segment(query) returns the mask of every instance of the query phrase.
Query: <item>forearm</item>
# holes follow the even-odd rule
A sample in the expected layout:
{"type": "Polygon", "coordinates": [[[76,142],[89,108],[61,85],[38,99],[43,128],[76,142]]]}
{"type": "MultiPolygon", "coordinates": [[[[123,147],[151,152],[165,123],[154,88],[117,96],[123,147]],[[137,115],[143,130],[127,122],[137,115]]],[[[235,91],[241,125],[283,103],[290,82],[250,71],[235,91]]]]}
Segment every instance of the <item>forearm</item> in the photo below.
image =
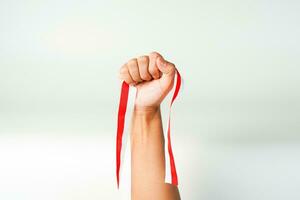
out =
{"type": "Polygon", "coordinates": [[[152,199],[161,200],[175,200],[180,199],[177,187],[164,182],[165,172],[164,139],[163,132],[160,109],[156,108],[144,110],[135,109],[132,120],[131,143],[131,155],[132,161],[131,165],[132,175],[132,199],[135,200],[154,200],[152,199]]]}

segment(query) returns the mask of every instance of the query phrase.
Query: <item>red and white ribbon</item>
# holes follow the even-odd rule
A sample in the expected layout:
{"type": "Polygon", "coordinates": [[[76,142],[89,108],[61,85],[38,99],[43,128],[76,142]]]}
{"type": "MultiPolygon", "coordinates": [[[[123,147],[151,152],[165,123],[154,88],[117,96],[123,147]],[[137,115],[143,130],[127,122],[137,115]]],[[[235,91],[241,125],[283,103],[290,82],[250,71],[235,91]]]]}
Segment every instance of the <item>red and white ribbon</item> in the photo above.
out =
{"type": "MultiPolygon", "coordinates": [[[[129,86],[126,82],[123,82],[121,87],[121,91],[119,104],[118,115],[117,129],[116,144],[116,170],[117,184],[119,188],[120,178],[120,171],[121,167],[122,157],[121,155],[125,144],[123,144],[125,135],[124,137],[125,120],[127,108],[129,92],[130,87],[129,86]]],[[[169,107],[168,125],[167,129],[166,138],[167,136],[166,157],[166,161],[169,161],[169,167],[166,167],[166,182],[169,182],[177,186],[178,184],[178,178],[176,169],[174,156],[173,153],[171,141],[170,122],[171,108],[173,104],[174,101],[178,95],[181,85],[181,78],[180,74],[177,70],[176,76],[177,74],[175,89],[169,107]],[[169,181],[167,176],[168,176],[169,173],[171,177],[171,180],[169,181]]]]}

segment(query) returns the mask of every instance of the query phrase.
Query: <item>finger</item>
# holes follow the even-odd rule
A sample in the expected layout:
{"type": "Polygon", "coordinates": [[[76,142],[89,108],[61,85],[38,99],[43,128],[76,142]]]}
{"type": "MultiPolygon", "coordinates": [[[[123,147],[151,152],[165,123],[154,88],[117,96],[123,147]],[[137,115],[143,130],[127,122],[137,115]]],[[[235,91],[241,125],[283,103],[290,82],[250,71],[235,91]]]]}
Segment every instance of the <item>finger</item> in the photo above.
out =
{"type": "Polygon", "coordinates": [[[129,72],[129,75],[130,73],[132,79],[136,82],[142,82],[142,80],[140,76],[139,71],[137,60],[138,59],[131,59],[127,64],[129,72]]]}
{"type": "Polygon", "coordinates": [[[173,78],[175,74],[176,68],[174,64],[169,62],[163,59],[165,58],[162,57],[158,57],[158,59],[156,61],[158,68],[163,74],[163,76],[171,76],[173,78]]]}
{"type": "Polygon", "coordinates": [[[153,78],[154,79],[159,79],[160,77],[160,72],[157,66],[156,61],[158,57],[161,57],[161,55],[156,52],[152,52],[151,54],[150,52],[149,59],[149,66],[148,70],[151,75],[153,78]]]}
{"type": "Polygon", "coordinates": [[[161,57],[160,56],[157,60],[157,65],[160,71],[163,73],[161,78],[160,80],[165,89],[168,90],[172,88],[173,86],[176,69],[175,65],[174,64],[169,62],[165,60],[161,57]]]}
{"type": "Polygon", "coordinates": [[[129,71],[127,66],[126,64],[124,65],[120,68],[120,72],[119,77],[120,79],[125,81],[126,83],[130,85],[135,84],[135,81],[134,81],[129,73],[129,71]]]}
{"type": "Polygon", "coordinates": [[[149,57],[147,56],[142,56],[137,59],[139,70],[139,72],[141,79],[148,81],[152,79],[152,77],[149,72],[148,69],[149,61],[149,57]]]}

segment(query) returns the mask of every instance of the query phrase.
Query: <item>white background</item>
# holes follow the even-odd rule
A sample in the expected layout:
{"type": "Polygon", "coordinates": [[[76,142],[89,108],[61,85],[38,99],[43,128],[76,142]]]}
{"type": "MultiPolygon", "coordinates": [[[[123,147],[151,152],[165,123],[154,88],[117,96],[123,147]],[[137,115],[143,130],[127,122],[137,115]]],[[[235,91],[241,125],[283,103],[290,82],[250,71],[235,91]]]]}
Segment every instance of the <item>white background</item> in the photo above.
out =
{"type": "Polygon", "coordinates": [[[300,2],[295,0],[281,1],[277,0],[181,1],[47,1],[9,1],[1,0],[0,5],[0,200],[29,200],[45,199],[68,200],[119,199],[121,194],[117,192],[115,180],[115,147],[116,115],[119,93],[118,68],[131,57],[157,51],[176,64],[185,81],[185,89],[174,107],[172,123],[175,157],[178,170],[182,199],[195,200],[264,200],[299,199],[300,171],[300,81],[299,76],[300,56],[300,2]]]}

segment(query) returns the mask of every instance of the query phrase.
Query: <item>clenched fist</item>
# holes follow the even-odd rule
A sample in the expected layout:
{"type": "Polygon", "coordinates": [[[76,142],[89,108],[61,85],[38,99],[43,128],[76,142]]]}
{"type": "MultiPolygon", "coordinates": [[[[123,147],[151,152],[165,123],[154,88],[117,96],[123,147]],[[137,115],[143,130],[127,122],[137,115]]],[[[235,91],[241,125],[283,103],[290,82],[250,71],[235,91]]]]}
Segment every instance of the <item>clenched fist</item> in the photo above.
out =
{"type": "Polygon", "coordinates": [[[141,109],[157,108],[168,93],[172,89],[174,82],[174,78],[176,71],[175,65],[165,60],[159,53],[154,52],[149,54],[149,56],[143,56],[129,60],[128,62],[121,67],[119,77],[127,83],[136,87],[137,89],[137,93],[135,102],[135,106],[141,109]]]}

